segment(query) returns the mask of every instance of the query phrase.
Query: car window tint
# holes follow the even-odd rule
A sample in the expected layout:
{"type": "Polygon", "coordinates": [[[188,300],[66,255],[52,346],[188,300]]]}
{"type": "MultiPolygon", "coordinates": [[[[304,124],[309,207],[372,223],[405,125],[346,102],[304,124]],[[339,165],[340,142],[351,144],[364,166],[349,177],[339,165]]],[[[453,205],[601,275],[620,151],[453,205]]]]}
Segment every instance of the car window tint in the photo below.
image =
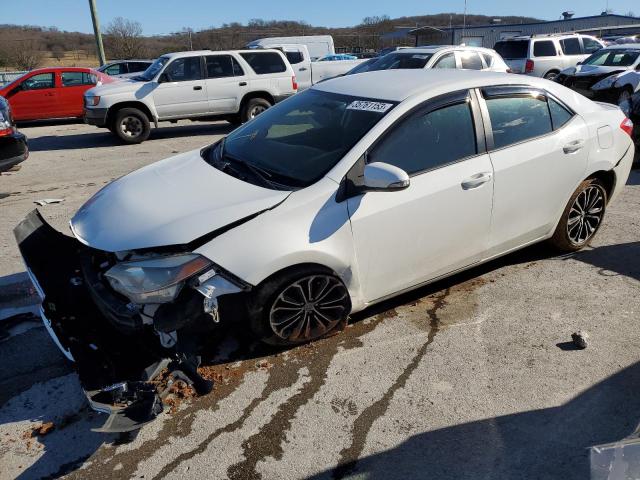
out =
{"type": "Polygon", "coordinates": [[[54,88],[54,73],[41,73],[43,74],[38,74],[31,77],[22,82],[22,88],[26,90],[34,90],[39,89],[54,88]]]}
{"type": "Polygon", "coordinates": [[[560,41],[563,53],[566,55],[577,55],[581,54],[580,43],[578,38],[567,38],[569,39],[564,39],[560,41]]]}
{"type": "Polygon", "coordinates": [[[417,114],[404,121],[388,135],[384,139],[373,151],[368,158],[368,162],[385,162],[396,166],[411,174],[439,167],[477,153],[476,139],[470,106],[467,102],[441,108],[431,112],[417,114]]]}
{"type": "Polygon", "coordinates": [[[460,51],[461,63],[461,69],[482,70],[484,67],[480,55],[476,52],[460,51]]]}
{"type": "Polygon", "coordinates": [[[77,86],[88,85],[95,85],[96,81],[95,76],[89,74],[85,72],[62,72],[61,76],[62,82],[63,87],[77,86]]]}
{"type": "Polygon", "coordinates": [[[108,67],[103,71],[108,75],[118,75],[126,73],[123,68],[122,64],[116,64],[108,67]]]}
{"type": "Polygon", "coordinates": [[[278,53],[272,52],[252,52],[250,53],[242,53],[240,54],[251,67],[257,75],[285,72],[287,68],[282,58],[278,53]]]}
{"type": "Polygon", "coordinates": [[[304,60],[304,58],[301,52],[284,52],[290,64],[294,65],[300,63],[304,60]]]}
{"type": "Polygon", "coordinates": [[[492,126],[494,141],[494,148],[500,148],[548,133],[552,131],[551,119],[548,106],[545,99],[529,96],[520,96],[516,97],[506,97],[490,98],[486,100],[492,126]]]}
{"type": "Polygon", "coordinates": [[[565,124],[573,117],[573,114],[568,110],[557,102],[552,99],[548,99],[548,103],[554,130],[561,128],[565,124]]]}
{"type": "Polygon", "coordinates": [[[129,73],[140,72],[144,71],[145,70],[149,67],[150,63],[138,62],[130,62],[128,65],[129,69],[129,73]]]}
{"type": "Polygon", "coordinates": [[[207,78],[216,78],[233,77],[234,73],[232,63],[232,57],[229,55],[210,55],[205,57],[207,78]]]}
{"type": "Polygon", "coordinates": [[[593,39],[585,37],[583,37],[584,52],[587,53],[592,53],[601,49],[602,45],[593,39]]]}
{"type": "Polygon", "coordinates": [[[199,55],[194,57],[189,57],[179,58],[170,63],[163,73],[167,75],[169,81],[174,82],[197,80],[202,78],[200,63],[200,59],[199,55]]]}
{"type": "Polygon", "coordinates": [[[231,57],[233,70],[235,76],[244,76],[245,74],[244,70],[243,69],[236,59],[232,57],[232,59],[231,57]]]}
{"type": "Polygon", "coordinates": [[[438,59],[432,68],[445,69],[456,69],[456,64],[455,57],[453,53],[447,53],[438,59]]]}
{"type": "Polygon", "coordinates": [[[526,58],[528,55],[529,44],[529,40],[507,40],[498,42],[494,45],[494,49],[505,59],[517,59],[526,58]]]}
{"type": "Polygon", "coordinates": [[[488,68],[492,66],[494,61],[494,57],[491,55],[487,53],[482,53],[485,63],[488,68]]]}
{"type": "Polygon", "coordinates": [[[549,40],[547,41],[536,41],[534,44],[534,50],[533,55],[536,57],[543,57],[556,56],[557,54],[555,46],[553,42],[549,40]]]}

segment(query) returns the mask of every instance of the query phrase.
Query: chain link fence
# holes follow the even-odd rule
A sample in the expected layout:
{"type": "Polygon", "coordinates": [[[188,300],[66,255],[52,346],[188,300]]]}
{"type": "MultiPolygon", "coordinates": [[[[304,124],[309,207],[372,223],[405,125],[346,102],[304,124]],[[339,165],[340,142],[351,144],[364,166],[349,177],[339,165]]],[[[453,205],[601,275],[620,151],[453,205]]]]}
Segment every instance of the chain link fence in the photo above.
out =
{"type": "Polygon", "coordinates": [[[0,87],[12,81],[26,73],[28,72],[26,71],[13,71],[11,72],[0,72],[0,87]]]}

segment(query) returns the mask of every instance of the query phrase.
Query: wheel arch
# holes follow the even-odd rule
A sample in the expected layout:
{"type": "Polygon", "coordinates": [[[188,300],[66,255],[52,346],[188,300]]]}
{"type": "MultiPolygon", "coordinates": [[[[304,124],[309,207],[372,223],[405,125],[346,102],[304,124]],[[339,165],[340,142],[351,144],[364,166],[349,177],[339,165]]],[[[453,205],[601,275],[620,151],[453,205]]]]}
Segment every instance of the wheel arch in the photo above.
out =
{"type": "Polygon", "coordinates": [[[257,90],[259,91],[254,91],[246,93],[242,98],[239,108],[240,113],[248,101],[254,98],[262,98],[268,101],[273,105],[275,104],[275,99],[272,94],[265,90],[257,90]]]}
{"type": "Polygon", "coordinates": [[[604,171],[606,170],[598,170],[589,175],[585,180],[594,179],[598,179],[604,184],[607,195],[607,202],[611,197],[612,193],[613,193],[616,186],[616,173],[612,170],[604,171]]]}
{"type": "Polygon", "coordinates": [[[143,112],[152,123],[157,127],[157,120],[153,114],[150,109],[145,103],[137,101],[125,101],[114,104],[110,107],[107,112],[107,123],[112,122],[116,115],[118,111],[124,108],[134,108],[139,110],[143,112]]]}

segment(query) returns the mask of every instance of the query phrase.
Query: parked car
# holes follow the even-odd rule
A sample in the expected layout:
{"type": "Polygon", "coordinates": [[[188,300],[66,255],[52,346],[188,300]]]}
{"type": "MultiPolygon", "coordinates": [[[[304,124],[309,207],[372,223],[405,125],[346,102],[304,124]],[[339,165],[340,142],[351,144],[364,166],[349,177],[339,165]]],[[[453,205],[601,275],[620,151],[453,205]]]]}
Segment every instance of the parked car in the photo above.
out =
{"type": "MultiPolygon", "coordinates": [[[[637,92],[627,99],[620,103],[620,107],[625,114],[633,123],[633,136],[634,142],[637,147],[640,147],[640,92],[637,92]]],[[[637,148],[636,149],[636,162],[640,162],[640,155],[637,148]]]]}
{"type": "Polygon", "coordinates": [[[303,91],[315,84],[344,74],[355,66],[367,61],[364,59],[329,61],[325,61],[321,62],[313,61],[306,45],[286,44],[274,44],[272,48],[275,48],[283,52],[291,65],[296,75],[298,87],[298,91],[303,91]]]}
{"type": "Polygon", "coordinates": [[[19,132],[14,125],[10,106],[4,97],[0,96],[0,172],[6,171],[22,162],[28,158],[29,153],[26,136],[19,132]]]}
{"type": "Polygon", "coordinates": [[[316,60],[320,62],[331,61],[355,60],[358,60],[358,57],[353,55],[345,54],[334,54],[332,55],[327,55],[316,60]]]}
{"type": "Polygon", "coordinates": [[[513,73],[521,73],[553,80],[556,75],[567,68],[572,67],[596,51],[604,47],[604,43],[592,36],[577,34],[553,34],[549,35],[520,36],[498,41],[493,48],[502,56],[513,73]]]}
{"type": "Polygon", "coordinates": [[[415,47],[403,46],[394,46],[390,47],[387,47],[380,50],[376,56],[381,57],[393,52],[406,49],[414,48],[415,47]]]}
{"type": "Polygon", "coordinates": [[[83,94],[89,89],[97,85],[107,84],[115,81],[115,79],[101,72],[87,68],[69,67],[56,67],[32,70],[1,88],[0,93],[10,103],[14,120],[18,121],[37,120],[59,118],[81,118],[83,114],[83,94]]]}
{"type": "Polygon", "coordinates": [[[592,99],[618,104],[627,99],[638,89],[640,64],[640,44],[618,45],[616,44],[599,50],[578,65],[562,71],[554,80],[592,99]]]}
{"type": "Polygon", "coordinates": [[[84,116],[86,123],[100,127],[107,128],[125,143],[140,143],[148,138],[152,122],[157,128],[159,122],[186,119],[224,118],[233,123],[243,123],[253,118],[279,101],[292,95],[297,91],[296,78],[291,66],[279,50],[257,50],[217,51],[205,50],[173,53],[161,56],[142,74],[116,84],[97,87],[86,92],[84,116]]]}
{"type": "Polygon", "coordinates": [[[508,67],[500,56],[493,50],[479,47],[463,46],[433,46],[399,50],[357,66],[348,72],[347,75],[380,70],[397,69],[461,69],[480,70],[498,72],[508,72],[508,67]]]}
{"type": "Polygon", "coordinates": [[[306,47],[310,61],[314,61],[326,55],[331,55],[335,54],[334,40],[331,35],[310,35],[306,36],[271,37],[259,39],[249,42],[245,47],[249,49],[258,48],[268,49],[273,48],[277,48],[282,45],[294,45],[306,47]]]}
{"type": "Polygon", "coordinates": [[[122,60],[118,61],[113,61],[101,66],[97,70],[113,77],[124,78],[128,78],[143,73],[153,62],[153,60],[122,60]]]}
{"type": "Polygon", "coordinates": [[[616,39],[615,43],[620,44],[629,44],[640,43],[640,35],[633,35],[629,36],[626,36],[616,39]]]}
{"type": "MultiPolygon", "coordinates": [[[[157,414],[156,384],[139,381],[143,372],[160,371],[167,358],[194,358],[213,333],[215,322],[236,322],[265,342],[290,346],[326,336],[345,323],[349,315],[388,298],[545,239],[562,251],[576,251],[588,245],[603,221],[607,207],[625,186],[634,153],[628,120],[617,107],[594,103],[558,84],[534,78],[485,72],[433,71],[380,71],[326,81],[273,107],[213,145],[146,166],[107,185],[75,213],[70,224],[74,238],[55,231],[35,210],[15,229],[16,240],[37,288],[46,301],[42,306],[43,322],[66,356],[75,360],[91,404],[138,425],[157,414]]],[[[191,361],[187,372],[197,389],[207,390],[191,361]]]]}

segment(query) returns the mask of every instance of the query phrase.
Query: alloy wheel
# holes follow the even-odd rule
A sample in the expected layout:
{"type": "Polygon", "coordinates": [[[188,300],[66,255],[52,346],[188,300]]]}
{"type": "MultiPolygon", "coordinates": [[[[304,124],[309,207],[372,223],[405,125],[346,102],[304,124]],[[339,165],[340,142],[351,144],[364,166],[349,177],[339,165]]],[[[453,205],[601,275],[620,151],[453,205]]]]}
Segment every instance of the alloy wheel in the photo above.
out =
{"type": "Polygon", "coordinates": [[[128,137],[136,137],[140,135],[143,131],[143,125],[142,121],[138,118],[134,116],[126,116],[121,119],[120,125],[120,129],[122,133],[128,137]]]}
{"type": "Polygon", "coordinates": [[[286,340],[298,342],[314,339],[333,329],[349,312],[350,299],[346,287],[335,277],[328,275],[312,275],[293,282],[282,291],[272,305],[269,316],[269,320],[272,331],[279,337],[286,340]]]}
{"type": "Polygon", "coordinates": [[[584,189],[576,198],[569,212],[567,224],[567,233],[570,241],[577,245],[583,245],[591,238],[598,228],[604,215],[605,203],[605,196],[604,191],[600,187],[592,185],[584,189]]]}
{"type": "Polygon", "coordinates": [[[251,108],[251,109],[249,113],[249,118],[252,119],[254,118],[265,111],[266,111],[266,107],[262,105],[256,105],[251,108]]]}

